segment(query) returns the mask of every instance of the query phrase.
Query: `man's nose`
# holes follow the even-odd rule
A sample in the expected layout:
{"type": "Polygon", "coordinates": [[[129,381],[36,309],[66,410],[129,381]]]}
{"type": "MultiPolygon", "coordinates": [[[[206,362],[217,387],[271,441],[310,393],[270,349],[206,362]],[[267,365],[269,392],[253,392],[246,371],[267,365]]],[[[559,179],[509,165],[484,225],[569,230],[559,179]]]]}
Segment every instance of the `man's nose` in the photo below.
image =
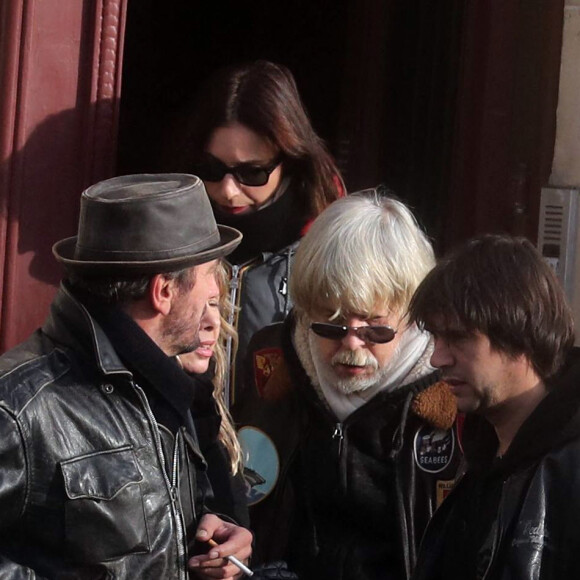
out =
{"type": "Polygon", "coordinates": [[[342,338],[341,342],[344,347],[350,350],[355,350],[358,348],[360,348],[366,344],[364,340],[360,338],[352,328],[349,328],[348,332],[344,338],[342,338]]]}
{"type": "Polygon", "coordinates": [[[432,366],[439,368],[448,367],[453,364],[453,357],[451,351],[450,351],[448,342],[444,339],[440,337],[434,338],[434,349],[430,361],[432,366]]]}

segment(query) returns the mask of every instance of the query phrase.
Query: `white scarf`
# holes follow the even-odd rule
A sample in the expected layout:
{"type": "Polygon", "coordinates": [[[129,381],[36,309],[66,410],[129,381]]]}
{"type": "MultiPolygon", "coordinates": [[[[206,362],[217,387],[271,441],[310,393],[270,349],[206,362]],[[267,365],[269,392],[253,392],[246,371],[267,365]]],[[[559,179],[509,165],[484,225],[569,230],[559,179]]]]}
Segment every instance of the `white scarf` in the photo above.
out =
{"type": "Polygon", "coordinates": [[[293,338],[294,345],[299,358],[305,370],[319,395],[342,423],[351,413],[362,406],[380,392],[385,391],[391,391],[410,383],[434,370],[430,365],[429,361],[433,347],[430,334],[419,330],[416,325],[409,326],[400,336],[399,342],[390,362],[390,371],[383,381],[364,390],[348,394],[343,393],[321,378],[316,371],[316,364],[312,357],[313,337],[308,328],[298,320],[293,338]]]}

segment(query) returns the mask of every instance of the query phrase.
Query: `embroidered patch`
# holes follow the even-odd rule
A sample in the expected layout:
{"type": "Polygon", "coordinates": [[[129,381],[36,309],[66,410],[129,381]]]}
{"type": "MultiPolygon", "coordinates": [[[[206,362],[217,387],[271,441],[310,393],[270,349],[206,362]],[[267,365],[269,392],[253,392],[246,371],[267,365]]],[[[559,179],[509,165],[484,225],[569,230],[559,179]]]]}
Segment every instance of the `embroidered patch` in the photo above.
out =
{"type": "Polygon", "coordinates": [[[454,484],[455,484],[455,480],[438,480],[436,483],[436,506],[439,507],[443,501],[449,494],[453,488],[454,484]]]}
{"type": "Polygon", "coordinates": [[[264,388],[276,367],[277,367],[283,356],[281,348],[268,348],[254,352],[254,378],[256,387],[260,396],[263,397],[264,392],[264,388]]]}
{"type": "Polygon", "coordinates": [[[438,473],[444,470],[449,464],[453,455],[455,444],[455,437],[453,429],[447,430],[436,429],[430,426],[424,426],[418,429],[414,439],[414,455],[417,466],[422,470],[429,473],[438,473]]]}
{"type": "Polygon", "coordinates": [[[244,476],[246,487],[247,505],[255,505],[267,497],[274,487],[278,479],[280,466],[279,457],[274,444],[268,435],[255,427],[244,427],[237,433],[242,450],[244,465],[244,476]]]}

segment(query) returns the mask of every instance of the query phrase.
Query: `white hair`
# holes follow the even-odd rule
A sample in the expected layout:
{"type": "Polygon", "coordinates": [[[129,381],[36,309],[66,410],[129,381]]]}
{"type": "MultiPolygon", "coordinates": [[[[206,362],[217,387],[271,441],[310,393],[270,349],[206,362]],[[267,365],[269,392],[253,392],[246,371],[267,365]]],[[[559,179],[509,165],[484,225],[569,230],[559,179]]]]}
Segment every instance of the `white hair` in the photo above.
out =
{"type": "Polygon", "coordinates": [[[432,246],[410,211],[404,204],[375,190],[365,190],[335,201],[317,217],[298,248],[290,278],[290,293],[299,315],[330,311],[334,317],[347,313],[369,315],[377,313],[385,308],[392,312],[404,313],[416,288],[435,263],[432,246]]]}

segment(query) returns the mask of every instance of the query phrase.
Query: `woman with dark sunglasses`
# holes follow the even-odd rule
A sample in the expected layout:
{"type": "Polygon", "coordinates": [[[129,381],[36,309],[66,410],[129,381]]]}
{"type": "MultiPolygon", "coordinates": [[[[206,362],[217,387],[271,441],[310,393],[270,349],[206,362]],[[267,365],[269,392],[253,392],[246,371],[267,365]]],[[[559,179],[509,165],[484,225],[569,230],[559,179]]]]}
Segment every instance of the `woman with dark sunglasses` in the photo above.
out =
{"type": "Polygon", "coordinates": [[[231,268],[231,300],[238,309],[232,319],[239,333],[238,365],[232,364],[231,403],[237,397],[232,385],[241,383],[236,379],[249,340],[255,331],[286,316],[291,306],[287,291],[287,284],[292,258],[298,242],[312,220],[333,201],[344,194],[344,186],[338,170],[322,141],[314,132],[302,103],[292,74],[286,67],[265,61],[257,61],[219,71],[202,90],[187,133],[188,137],[182,152],[186,157],[179,169],[196,174],[203,180],[211,200],[218,223],[230,225],[242,231],[245,237],[237,250],[228,257],[231,268]]]}

